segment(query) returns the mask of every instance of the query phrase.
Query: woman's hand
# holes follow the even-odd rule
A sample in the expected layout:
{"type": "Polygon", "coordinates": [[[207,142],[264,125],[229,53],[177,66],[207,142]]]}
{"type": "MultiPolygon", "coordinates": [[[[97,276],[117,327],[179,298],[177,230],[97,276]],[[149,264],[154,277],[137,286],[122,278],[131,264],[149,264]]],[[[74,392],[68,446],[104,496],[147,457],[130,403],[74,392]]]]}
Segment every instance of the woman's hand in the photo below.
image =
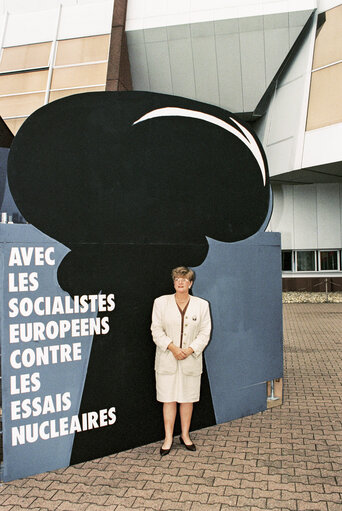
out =
{"type": "Polygon", "coordinates": [[[189,347],[185,349],[182,349],[183,353],[185,354],[186,358],[192,354],[193,352],[194,354],[194,350],[190,347],[189,347]]]}
{"type": "Polygon", "coordinates": [[[185,349],[177,347],[172,343],[171,342],[168,346],[168,349],[173,353],[174,357],[178,360],[182,360],[186,358],[193,353],[193,349],[190,347],[185,349]]]}
{"type": "Polygon", "coordinates": [[[184,350],[178,347],[172,343],[171,342],[168,346],[168,348],[172,353],[177,360],[182,360],[186,358],[186,354],[185,356],[184,350]]]}

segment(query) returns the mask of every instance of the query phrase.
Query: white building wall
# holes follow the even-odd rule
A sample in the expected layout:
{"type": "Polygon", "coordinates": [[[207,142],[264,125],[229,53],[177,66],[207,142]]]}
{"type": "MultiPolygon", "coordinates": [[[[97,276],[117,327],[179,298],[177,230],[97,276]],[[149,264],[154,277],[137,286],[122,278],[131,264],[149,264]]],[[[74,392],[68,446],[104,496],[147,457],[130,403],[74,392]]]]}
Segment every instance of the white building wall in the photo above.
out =
{"type": "Polygon", "coordinates": [[[126,30],[137,30],[150,28],[183,24],[197,23],[205,21],[213,21],[223,19],[229,19],[276,14],[284,12],[289,12],[314,9],[317,7],[317,0],[200,0],[128,0],[128,5],[126,30]]]}
{"type": "Polygon", "coordinates": [[[0,0],[0,13],[8,12],[10,13],[23,12],[40,11],[49,9],[58,8],[60,4],[67,6],[72,5],[79,5],[93,3],[100,3],[104,0],[0,0]]]}
{"type": "Polygon", "coordinates": [[[342,186],[331,183],[317,186],[317,243],[319,248],[327,248],[342,247],[341,241],[342,237],[341,215],[340,214],[342,204],[340,200],[340,187],[342,191],[342,186]]]}
{"type": "Polygon", "coordinates": [[[316,249],[340,249],[342,245],[342,185],[331,183],[327,184],[297,185],[277,185],[273,187],[274,201],[273,213],[267,230],[282,233],[282,250],[316,249]]]}
{"type": "Polygon", "coordinates": [[[17,46],[54,40],[56,36],[56,30],[58,25],[57,39],[64,39],[96,35],[107,34],[111,32],[112,17],[114,0],[72,1],[57,2],[48,0],[43,2],[15,2],[12,7],[11,2],[3,2],[1,6],[9,8],[8,12],[3,8],[0,12],[0,38],[3,47],[17,46]],[[59,19],[59,4],[62,4],[60,20],[59,19]],[[39,5],[43,10],[38,10],[39,5]]]}
{"type": "Polygon", "coordinates": [[[332,125],[308,131],[305,133],[302,163],[303,168],[339,161],[342,161],[342,145],[340,142],[342,135],[342,123],[338,123],[332,125]]]}

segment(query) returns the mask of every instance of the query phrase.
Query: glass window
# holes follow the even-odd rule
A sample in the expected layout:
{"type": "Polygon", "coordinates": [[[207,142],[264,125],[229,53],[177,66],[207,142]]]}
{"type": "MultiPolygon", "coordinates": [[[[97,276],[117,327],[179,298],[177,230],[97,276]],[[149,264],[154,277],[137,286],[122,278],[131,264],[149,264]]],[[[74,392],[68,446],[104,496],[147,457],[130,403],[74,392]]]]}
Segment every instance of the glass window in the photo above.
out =
{"type": "Polygon", "coordinates": [[[47,67],[51,49],[51,42],[43,43],[28,45],[4,48],[1,59],[0,68],[0,72],[13,71],[17,70],[47,67]]]}
{"type": "Polygon", "coordinates": [[[83,93],[88,92],[102,91],[106,90],[104,85],[102,86],[98,86],[83,88],[72,89],[68,89],[56,91],[51,91],[50,94],[49,98],[49,102],[68,96],[75,94],[83,93]]]}
{"type": "Polygon", "coordinates": [[[320,251],[320,270],[322,271],[326,270],[327,271],[338,270],[338,252],[337,250],[333,250],[331,251],[320,251]]]}
{"type": "Polygon", "coordinates": [[[26,72],[16,74],[6,75],[0,76],[0,95],[13,94],[19,93],[41,91],[45,91],[47,84],[48,70],[44,71],[26,72]]]}
{"type": "Polygon", "coordinates": [[[62,68],[54,68],[51,89],[62,89],[70,87],[78,87],[76,86],[84,87],[92,85],[106,84],[107,67],[107,63],[100,63],[102,64],[85,65],[62,68]]]}
{"type": "Polygon", "coordinates": [[[58,43],[55,66],[75,64],[86,62],[106,61],[108,58],[110,35],[102,35],[98,36],[81,38],[64,40],[59,41],[58,43]]]}
{"type": "Polygon", "coordinates": [[[313,69],[324,66],[342,59],[342,33],[341,29],[342,19],[342,5],[326,11],[325,15],[326,19],[322,26],[318,28],[315,44],[313,64],[313,69]]]}
{"type": "Polygon", "coordinates": [[[293,270],[292,263],[292,251],[282,251],[282,271],[291,271],[293,270]]]}
{"type": "Polygon", "coordinates": [[[316,269],[316,260],[315,251],[297,251],[296,255],[297,259],[297,265],[296,267],[297,271],[315,271],[316,269]]]}
{"type": "Polygon", "coordinates": [[[29,115],[44,104],[45,93],[34,93],[34,94],[12,95],[14,96],[0,97],[0,110],[2,118],[13,117],[25,117],[29,115]]]}
{"type": "Polygon", "coordinates": [[[342,64],[340,63],[320,70],[312,73],[307,122],[307,131],[342,122],[342,104],[341,100],[342,74],[342,64]]]}

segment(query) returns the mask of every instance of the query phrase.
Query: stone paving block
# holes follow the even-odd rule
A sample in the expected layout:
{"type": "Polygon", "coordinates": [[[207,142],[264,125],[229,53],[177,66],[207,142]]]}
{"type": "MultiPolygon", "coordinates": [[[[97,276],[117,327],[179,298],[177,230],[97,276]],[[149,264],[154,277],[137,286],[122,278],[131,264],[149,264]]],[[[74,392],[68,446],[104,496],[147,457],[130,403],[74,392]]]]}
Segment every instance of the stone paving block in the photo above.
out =
{"type": "MultiPolygon", "coordinates": [[[[163,486],[163,490],[166,491],[175,492],[179,491],[182,492],[187,491],[190,493],[195,493],[198,491],[199,485],[191,484],[187,484],[174,483],[170,484],[169,488],[163,486]]],[[[154,488],[156,489],[160,489],[160,485],[159,484],[159,488],[154,488]]]]}
{"type": "Polygon", "coordinates": [[[63,490],[57,490],[51,498],[51,500],[56,500],[67,501],[76,503],[80,498],[81,494],[72,492],[68,492],[63,490]]]}
{"type": "MultiPolygon", "coordinates": [[[[115,511],[131,511],[132,508],[131,507],[127,507],[122,505],[119,505],[115,507],[115,511]]],[[[134,508],[135,511],[146,511],[146,508],[144,507],[140,507],[142,508],[134,508]]]]}
{"type": "Polygon", "coordinates": [[[10,497],[10,495],[9,495],[4,494],[0,495],[0,505],[3,506],[1,505],[5,504],[6,500],[8,500],[10,497]]]}
{"type": "Polygon", "coordinates": [[[108,498],[108,496],[106,495],[96,495],[88,493],[82,493],[80,498],[78,502],[82,504],[84,503],[91,504],[96,504],[100,506],[104,505],[108,498]]]}
{"type": "Polygon", "coordinates": [[[6,500],[5,503],[7,505],[11,505],[19,508],[20,507],[27,509],[29,508],[36,499],[35,497],[31,497],[29,498],[25,497],[21,497],[17,495],[8,495],[6,500]]]}
{"type": "MultiPolygon", "coordinates": [[[[88,503],[78,503],[67,501],[63,501],[56,509],[59,511],[86,511],[90,508],[88,503]]],[[[96,506],[99,511],[99,507],[97,504],[96,506]]]]}
{"type": "Polygon", "coordinates": [[[244,509],[248,509],[253,505],[262,509],[267,509],[266,504],[266,499],[264,498],[255,499],[253,498],[248,498],[243,496],[239,496],[237,502],[237,506],[242,507],[244,507],[244,509]]]}
{"type": "Polygon", "coordinates": [[[50,481],[50,483],[46,490],[51,491],[56,490],[54,491],[61,490],[65,492],[71,492],[75,489],[76,485],[76,483],[62,483],[59,481],[50,481]]]}
{"type": "Polygon", "coordinates": [[[316,502],[325,501],[340,503],[342,509],[342,501],[341,497],[342,489],[340,487],[341,493],[335,492],[324,493],[310,492],[312,502],[316,502]]]}
{"type": "Polygon", "coordinates": [[[312,477],[309,474],[308,479],[310,485],[315,484],[323,484],[321,485],[328,484],[332,484],[332,486],[335,482],[335,478],[336,472],[333,471],[328,473],[332,475],[326,476],[328,475],[319,477],[316,476],[312,477]]]}
{"type": "MultiPolygon", "coordinates": [[[[77,469],[77,471],[64,474],[65,473],[58,473],[50,472],[46,473],[44,480],[45,481],[59,481],[63,483],[66,483],[71,477],[73,473],[78,474],[76,473],[80,473],[81,469],[77,469]]],[[[85,475],[90,471],[87,470],[82,474],[85,475]]],[[[73,468],[75,467],[71,467],[69,468],[73,468]]]]}
{"type": "Polygon", "coordinates": [[[297,509],[297,504],[296,500],[280,499],[276,499],[270,498],[268,499],[267,500],[267,507],[264,509],[281,509],[285,506],[291,511],[296,511],[297,509]]]}
{"type": "Polygon", "coordinates": [[[341,511],[341,503],[328,502],[327,504],[328,508],[328,511],[341,511]]]}
{"type": "Polygon", "coordinates": [[[46,500],[51,500],[54,496],[56,494],[57,490],[47,490],[39,488],[32,488],[29,490],[29,494],[28,492],[27,497],[33,497],[42,498],[46,500]]]}
{"type": "MultiPolygon", "coordinates": [[[[108,484],[112,485],[109,487],[116,488],[125,489],[125,494],[127,490],[129,488],[143,489],[146,483],[146,480],[137,480],[133,481],[131,480],[118,480],[120,481],[116,481],[109,483],[108,484]]],[[[99,482],[100,486],[104,484],[99,482]]]]}
{"type": "MultiPolygon", "coordinates": [[[[179,502],[195,502],[204,503],[208,502],[209,497],[209,493],[192,493],[186,490],[181,493],[179,500],[179,502]]],[[[171,498],[171,493],[170,496],[171,498]]]]}
{"type": "Polygon", "coordinates": [[[198,494],[203,493],[207,493],[211,494],[212,493],[218,495],[224,495],[225,493],[225,487],[221,486],[222,487],[206,486],[202,486],[198,485],[196,492],[198,494]]]}
{"type": "Polygon", "coordinates": [[[223,496],[211,494],[212,495],[209,495],[208,503],[211,504],[217,503],[222,505],[231,506],[236,506],[238,501],[239,496],[233,495],[227,495],[223,496]]]}
{"type": "Polygon", "coordinates": [[[262,490],[266,490],[268,489],[268,485],[266,480],[260,481],[251,481],[243,479],[241,481],[241,488],[250,488],[254,491],[257,489],[262,490]]]}
{"type": "Polygon", "coordinates": [[[168,474],[167,474],[162,477],[161,482],[163,484],[168,482],[172,483],[187,484],[189,477],[189,476],[176,476],[168,474]]]}
{"type": "Polygon", "coordinates": [[[188,475],[186,474],[179,474],[179,468],[170,468],[159,466],[161,467],[156,467],[153,473],[153,475],[157,474],[174,476],[181,475],[188,475]]]}
{"type": "Polygon", "coordinates": [[[215,478],[213,477],[206,477],[208,478],[202,477],[195,477],[191,475],[192,476],[189,476],[188,482],[191,484],[195,484],[209,486],[213,485],[215,478]]]}
{"type": "MultiPolygon", "coordinates": [[[[232,467],[232,458],[224,457],[219,461],[218,471],[219,470],[230,470],[232,467]]],[[[204,468],[202,467],[197,467],[200,468],[204,468]]],[[[209,463],[205,464],[208,465],[208,464],[209,463]]]]}
{"type": "Polygon", "coordinates": [[[10,495],[16,495],[19,497],[24,497],[30,492],[31,488],[12,486],[5,486],[5,485],[1,488],[0,495],[0,502],[2,502],[4,498],[7,498],[9,494],[10,495]]]}
{"type": "Polygon", "coordinates": [[[125,495],[125,499],[127,497],[140,497],[146,500],[150,499],[155,492],[155,490],[149,489],[142,489],[130,488],[126,491],[125,495]]]}
{"type": "Polygon", "coordinates": [[[328,511],[327,502],[318,502],[314,503],[312,502],[298,501],[298,511],[328,511]]]}
{"type": "Polygon", "coordinates": [[[252,498],[253,492],[252,488],[236,488],[228,486],[226,486],[224,491],[224,495],[229,496],[234,495],[239,496],[243,496],[247,498],[252,498]]]}
{"type": "Polygon", "coordinates": [[[62,503],[62,501],[45,501],[47,500],[40,498],[38,498],[34,500],[34,507],[45,509],[48,509],[49,511],[53,511],[57,509],[62,503]]]}
{"type": "MultiPolygon", "coordinates": [[[[79,483],[94,484],[96,478],[92,477],[92,478],[85,476],[87,475],[82,475],[82,473],[78,473],[80,474],[73,474],[68,480],[68,484],[70,484],[75,483],[75,484],[79,483]]],[[[51,485],[51,480],[50,483],[51,485]]]]}
{"type": "Polygon", "coordinates": [[[161,510],[164,511],[179,511],[177,510],[185,511],[189,511],[191,507],[192,503],[193,502],[176,502],[169,500],[164,500],[162,506],[161,510]]]}
{"type": "Polygon", "coordinates": [[[265,499],[271,498],[278,499],[282,498],[281,491],[277,489],[271,490],[265,489],[267,490],[255,488],[252,494],[254,499],[255,498],[267,498],[265,499]]]}
{"type": "Polygon", "coordinates": [[[22,488],[28,488],[26,489],[35,488],[47,489],[51,484],[51,480],[40,480],[28,478],[27,479],[21,480],[22,488]]]}
{"type": "Polygon", "coordinates": [[[150,499],[148,502],[140,497],[136,499],[132,505],[132,509],[134,509],[137,507],[145,507],[145,509],[148,509],[158,511],[161,509],[164,501],[163,499],[150,499]]]}
{"type": "MultiPolygon", "coordinates": [[[[110,507],[114,507],[118,505],[133,506],[134,502],[139,499],[137,499],[134,497],[121,497],[113,495],[112,495],[107,498],[107,499],[103,505],[103,506],[110,507]]],[[[140,499],[138,500],[142,500],[144,499],[140,499]]]]}
{"type": "MultiPolygon", "coordinates": [[[[111,504],[110,504],[107,506],[106,504],[102,504],[101,506],[97,504],[88,504],[88,506],[86,509],[86,511],[101,511],[105,510],[106,511],[111,511],[115,510],[116,511],[119,506],[111,504]]],[[[131,507],[129,505],[128,507],[124,509],[131,509],[131,507]]]]}
{"type": "MultiPolygon", "coordinates": [[[[237,472],[231,471],[230,470],[228,479],[230,483],[234,480],[237,480],[239,483],[240,485],[241,479],[242,477],[240,472],[237,472]]],[[[243,476],[243,480],[245,480],[252,481],[257,480],[257,475],[259,474],[255,472],[252,472],[248,473],[244,473],[243,476]]],[[[264,479],[265,477],[262,473],[258,475],[264,479]]]]}
{"type": "Polygon", "coordinates": [[[191,505],[190,511],[220,511],[221,507],[221,505],[219,504],[208,504],[210,503],[203,504],[195,502],[191,505]]]}

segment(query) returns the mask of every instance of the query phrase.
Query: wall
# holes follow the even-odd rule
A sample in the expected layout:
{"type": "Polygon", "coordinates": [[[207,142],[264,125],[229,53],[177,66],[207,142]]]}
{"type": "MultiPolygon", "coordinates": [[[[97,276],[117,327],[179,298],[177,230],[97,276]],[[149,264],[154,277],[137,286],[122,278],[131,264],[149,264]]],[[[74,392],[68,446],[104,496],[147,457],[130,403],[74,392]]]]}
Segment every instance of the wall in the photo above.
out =
{"type": "Polygon", "coordinates": [[[340,249],[342,245],[342,185],[333,183],[329,184],[295,185],[279,185],[273,186],[274,200],[273,214],[268,229],[273,231],[282,233],[282,249],[340,249]]]}
{"type": "Polygon", "coordinates": [[[317,7],[317,0],[271,0],[267,1],[253,0],[142,0],[129,0],[128,4],[127,21],[127,30],[137,30],[158,27],[218,20],[258,16],[288,12],[309,10],[317,7]]]}

